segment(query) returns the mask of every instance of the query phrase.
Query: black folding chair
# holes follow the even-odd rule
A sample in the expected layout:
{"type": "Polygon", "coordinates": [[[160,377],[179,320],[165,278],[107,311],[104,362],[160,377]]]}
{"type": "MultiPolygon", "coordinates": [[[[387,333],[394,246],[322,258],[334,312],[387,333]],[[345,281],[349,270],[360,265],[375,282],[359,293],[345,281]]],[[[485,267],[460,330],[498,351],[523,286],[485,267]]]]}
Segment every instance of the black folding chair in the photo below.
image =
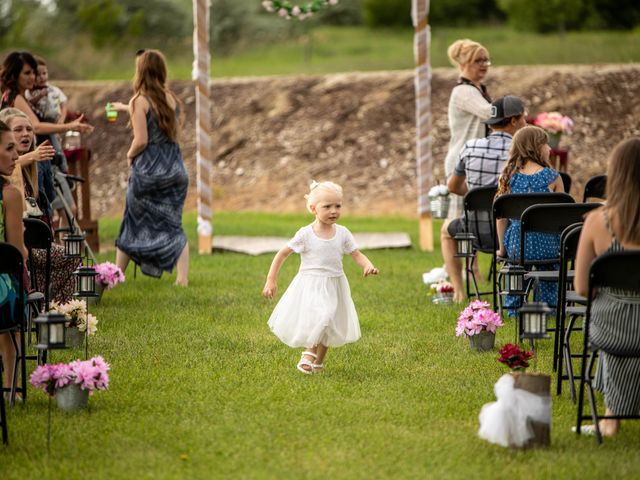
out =
{"type": "Polygon", "coordinates": [[[575,271],[571,269],[575,261],[579,239],[582,228],[582,223],[576,223],[566,228],[562,233],[560,242],[561,256],[558,283],[558,302],[556,311],[557,327],[554,338],[554,370],[558,370],[557,381],[557,394],[560,395],[562,391],[562,380],[569,380],[572,402],[576,402],[576,395],[575,380],[572,359],[577,356],[571,353],[570,337],[577,319],[584,316],[586,312],[586,298],[578,296],[576,292],[572,290],[575,271]],[[567,328],[566,321],[567,315],[570,320],[567,328]],[[584,305],[574,305],[584,301],[584,305]],[[563,367],[567,372],[563,374],[563,367]]]}
{"type": "MultiPolygon", "coordinates": [[[[477,259],[477,252],[487,253],[495,256],[494,244],[496,240],[495,235],[494,223],[491,216],[493,203],[497,189],[497,185],[480,187],[469,190],[464,196],[463,201],[465,216],[465,231],[474,234],[476,241],[473,246],[474,250],[472,257],[465,257],[466,283],[466,289],[467,297],[471,297],[470,282],[470,278],[473,283],[475,295],[478,300],[481,296],[492,294],[494,305],[495,305],[497,294],[494,281],[492,290],[487,292],[480,292],[477,283],[473,266],[477,259]],[[489,239],[485,239],[483,233],[487,226],[489,229],[489,239]],[[481,227],[484,223],[485,228],[481,227]]],[[[493,273],[491,270],[489,274],[489,279],[493,279],[493,273]]]]}
{"type": "MultiPolygon", "coordinates": [[[[511,220],[520,220],[523,212],[530,206],[539,204],[560,203],[574,203],[574,199],[568,193],[554,192],[547,193],[518,193],[501,195],[494,200],[493,207],[494,232],[496,232],[494,248],[498,250],[497,226],[496,222],[500,219],[505,218],[511,220]]],[[[494,255],[492,259],[492,265],[494,288],[499,292],[499,285],[501,278],[497,269],[497,262],[504,263],[514,260],[506,257],[498,257],[494,255]]],[[[494,301],[494,310],[502,311],[502,302],[494,301]]]]}
{"type": "MultiPolygon", "coordinates": [[[[28,266],[30,274],[31,287],[32,291],[27,297],[27,303],[29,307],[29,311],[26,330],[28,335],[27,344],[31,346],[31,335],[33,332],[33,320],[39,313],[49,311],[51,276],[51,247],[53,240],[53,235],[51,230],[45,222],[37,219],[23,219],[25,229],[24,234],[24,242],[28,252],[28,266]],[[42,250],[46,251],[45,262],[44,281],[43,285],[39,285],[37,271],[35,267],[34,256],[34,250],[42,250]]],[[[35,359],[40,360],[37,356],[27,356],[28,361],[35,359]]],[[[41,360],[46,362],[46,351],[43,351],[41,360]]]]}
{"type": "MultiPolygon", "coordinates": [[[[581,434],[582,420],[592,419],[595,429],[597,443],[602,443],[602,436],[599,426],[599,419],[640,419],[640,415],[598,415],[594,391],[592,383],[593,377],[592,373],[599,347],[590,341],[589,333],[593,303],[599,289],[604,288],[632,292],[640,298],[640,251],[621,251],[619,252],[606,253],[594,260],[589,270],[589,292],[586,315],[584,322],[584,337],[582,355],[582,362],[578,406],[576,433],[581,434]],[[585,386],[588,392],[591,415],[583,415],[585,386]]],[[[640,358],[640,350],[635,354],[615,352],[616,356],[626,358],[640,358]]],[[[619,318],[620,323],[624,326],[625,318],[619,318]]],[[[629,380],[636,382],[640,380],[636,378],[629,380]]]]}
{"type": "Polygon", "coordinates": [[[584,190],[582,203],[586,203],[589,198],[606,199],[606,184],[607,176],[605,175],[592,176],[594,177],[589,178],[585,185],[584,190]]]}
{"type": "Polygon", "coordinates": [[[572,179],[570,175],[568,173],[564,172],[558,172],[560,176],[563,183],[564,191],[565,193],[569,193],[572,185],[572,179]]]}
{"type": "Polygon", "coordinates": [[[25,300],[23,279],[24,261],[21,252],[13,245],[6,243],[0,243],[0,274],[7,274],[12,276],[17,279],[18,287],[18,295],[14,309],[13,316],[14,321],[0,329],[0,334],[5,333],[9,334],[16,353],[16,359],[13,366],[5,365],[8,368],[13,368],[13,381],[11,387],[7,388],[1,387],[2,392],[10,392],[10,403],[11,407],[15,403],[16,393],[21,392],[24,401],[26,399],[27,387],[26,368],[24,356],[26,351],[25,344],[25,334],[24,311],[25,300]],[[21,372],[21,384],[19,388],[17,382],[19,367],[21,372]],[[19,340],[15,337],[19,332],[20,336],[19,340]]]}

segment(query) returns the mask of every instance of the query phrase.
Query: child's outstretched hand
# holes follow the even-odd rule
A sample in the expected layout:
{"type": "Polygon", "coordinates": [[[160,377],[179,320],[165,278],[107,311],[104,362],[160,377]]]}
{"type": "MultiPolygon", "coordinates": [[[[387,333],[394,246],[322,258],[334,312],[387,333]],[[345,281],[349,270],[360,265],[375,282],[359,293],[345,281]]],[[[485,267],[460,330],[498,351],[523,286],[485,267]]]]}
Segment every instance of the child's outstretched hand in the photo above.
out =
{"type": "Polygon", "coordinates": [[[370,275],[376,275],[380,272],[379,271],[373,264],[369,263],[369,264],[364,266],[363,269],[363,276],[366,277],[370,275]]]}
{"type": "Polygon", "coordinates": [[[270,299],[271,299],[275,296],[277,289],[277,284],[274,280],[267,279],[267,281],[263,289],[262,294],[265,298],[270,299]]]}

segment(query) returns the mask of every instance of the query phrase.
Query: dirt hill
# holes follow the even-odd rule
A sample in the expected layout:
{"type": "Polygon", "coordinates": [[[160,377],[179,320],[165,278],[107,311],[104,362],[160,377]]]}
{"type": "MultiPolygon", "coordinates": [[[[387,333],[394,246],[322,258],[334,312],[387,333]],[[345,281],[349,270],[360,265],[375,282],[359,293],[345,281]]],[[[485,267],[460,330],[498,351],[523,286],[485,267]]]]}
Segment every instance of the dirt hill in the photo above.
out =
{"type": "MultiPolygon", "coordinates": [[[[212,82],[214,166],[213,185],[215,210],[303,211],[303,197],[310,179],[331,179],[345,186],[347,212],[351,213],[416,215],[416,183],[414,143],[414,88],[412,71],[373,73],[350,73],[320,76],[249,78],[218,80],[212,82]]],[[[570,149],[568,172],[573,178],[572,194],[579,198],[585,180],[604,171],[608,152],[622,138],[640,134],[640,65],[615,65],[520,67],[498,67],[491,70],[488,86],[493,98],[510,93],[523,97],[530,113],[558,110],[572,118],[576,125],[573,135],[562,138],[562,146],[570,149]]],[[[110,100],[127,101],[131,94],[130,84],[122,82],[57,82],[70,97],[71,107],[86,112],[97,130],[84,141],[93,151],[91,174],[94,217],[121,214],[127,180],[125,154],[130,141],[130,132],[122,115],[114,125],[106,122],[103,107],[110,100]]],[[[434,175],[443,178],[443,164],[449,137],[446,113],[448,98],[457,74],[453,69],[435,69],[432,82],[434,175]]],[[[195,144],[194,129],[195,99],[191,82],[175,82],[172,86],[186,106],[186,120],[181,143],[191,179],[188,208],[195,207],[195,144]]]]}

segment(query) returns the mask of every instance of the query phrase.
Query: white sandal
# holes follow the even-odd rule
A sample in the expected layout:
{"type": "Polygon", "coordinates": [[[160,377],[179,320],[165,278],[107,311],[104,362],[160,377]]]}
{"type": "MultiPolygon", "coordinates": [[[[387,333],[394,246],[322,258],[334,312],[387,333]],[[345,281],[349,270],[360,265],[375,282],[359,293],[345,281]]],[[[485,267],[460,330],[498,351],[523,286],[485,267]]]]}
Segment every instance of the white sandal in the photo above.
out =
{"type": "Polygon", "coordinates": [[[318,357],[315,353],[307,351],[302,351],[301,358],[297,365],[297,369],[301,372],[308,375],[313,374],[313,369],[314,365],[312,361],[304,357],[307,356],[311,356],[314,360],[318,357]],[[306,366],[310,368],[308,370],[304,368],[306,366]]]}
{"type": "Polygon", "coordinates": [[[324,365],[322,364],[314,364],[312,365],[313,373],[315,374],[319,374],[323,372],[324,365]]]}

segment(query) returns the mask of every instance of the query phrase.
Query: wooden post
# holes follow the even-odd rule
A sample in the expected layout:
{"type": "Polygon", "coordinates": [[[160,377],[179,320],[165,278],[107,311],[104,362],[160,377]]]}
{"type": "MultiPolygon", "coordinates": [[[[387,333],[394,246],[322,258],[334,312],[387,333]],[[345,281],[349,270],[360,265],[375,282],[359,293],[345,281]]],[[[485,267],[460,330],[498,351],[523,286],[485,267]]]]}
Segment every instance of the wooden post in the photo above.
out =
{"type": "Polygon", "coordinates": [[[211,193],[212,153],[210,112],[211,112],[209,79],[210,65],[209,36],[209,22],[210,0],[193,0],[194,29],[193,46],[194,51],[193,78],[195,82],[196,100],[196,139],[197,189],[198,235],[198,254],[211,254],[212,248],[212,197],[211,193]]]}
{"type": "Polygon", "coordinates": [[[431,186],[433,165],[432,158],[432,142],[431,129],[432,125],[431,110],[431,71],[429,62],[430,32],[428,17],[430,4],[430,0],[412,0],[412,19],[415,30],[414,41],[415,73],[416,138],[417,189],[418,201],[418,213],[420,217],[420,248],[424,251],[433,251],[433,227],[429,204],[428,192],[431,186]]]}

